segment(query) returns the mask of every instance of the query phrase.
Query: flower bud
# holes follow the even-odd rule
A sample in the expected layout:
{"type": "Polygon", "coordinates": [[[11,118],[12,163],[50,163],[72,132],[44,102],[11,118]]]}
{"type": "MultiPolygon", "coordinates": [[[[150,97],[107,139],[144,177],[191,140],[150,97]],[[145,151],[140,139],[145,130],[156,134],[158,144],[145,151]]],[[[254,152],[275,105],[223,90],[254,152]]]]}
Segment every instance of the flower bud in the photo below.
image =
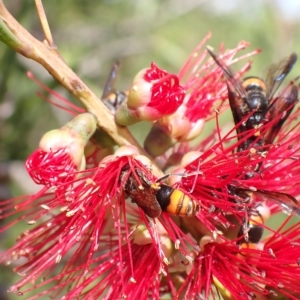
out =
{"type": "Polygon", "coordinates": [[[74,177],[76,172],[85,169],[85,163],[84,148],[96,129],[96,119],[91,113],[84,113],[75,117],[60,129],[52,130],[44,134],[40,141],[38,149],[27,159],[26,164],[27,171],[36,183],[49,186],[57,185],[58,182],[68,180],[69,176],[74,177]]]}
{"type": "Polygon", "coordinates": [[[116,156],[126,156],[139,155],[139,151],[138,150],[135,146],[129,145],[127,146],[123,146],[117,149],[115,153],[116,156]]]}
{"type": "Polygon", "coordinates": [[[116,113],[116,121],[119,125],[126,126],[133,124],[139,121],[152,121],[157,120],[163,116],[173,114],[182,103],[185,95],[185,90],[180,86],[178,77],[158,68],[153,62],[150,68],[141,70],[135,77],[129,91],[128,101],[121,106],[116,113]]]}
{"type": "Polygon", "coordinates": [[[69,154],[72,158],[73,163],[77,166],[79,166],[84,156],[84,148],[90,138],[96,130],[96,118],[92,114],[88,113],[84,113],[77,116],[70,121],[64,126],[60,129],[51,130],[45,134],[41,139],[39,145],[40,149],[46,152],[54,152],[63,149],[69,154]]]}
{"type": "Polygon", "coordinates": [[[166,129],[161,127],[157,124],[156,122],[147,136],[144,142],[144,147],[145,149],[151,156],[156,157],[164,153],[165,152],[174,145],[176,141],[169,136],[166,129]]]}
{"type": "Polygon", "coordinates": [[[155,157],[163,154],[177,142],[184,142],[192,140],[198,136],[199,136],[203,129],[205,121],[204,119],[200,119],[196,121],[192,121],[185,116],[183,111],[187,108],[183,105],[172,115],[163,117],[157,121],[151,129],[149,133],[144,142],[144,146],[148,153],[155,157]]]}

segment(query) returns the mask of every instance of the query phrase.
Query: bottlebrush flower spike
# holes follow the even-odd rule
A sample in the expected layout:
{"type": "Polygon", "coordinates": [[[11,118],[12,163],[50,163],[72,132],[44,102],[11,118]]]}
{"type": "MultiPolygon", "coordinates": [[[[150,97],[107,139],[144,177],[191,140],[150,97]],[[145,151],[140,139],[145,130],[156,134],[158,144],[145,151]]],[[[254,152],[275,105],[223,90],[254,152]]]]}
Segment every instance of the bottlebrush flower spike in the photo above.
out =
{"type": "MultiPolygon", "coordinates": [[[[250,211],[255,203],[267,203],[273,214],[278,211],[300,215],[300,211],[296,197],[300,197],[300,147],[297,142],[300,138],[299,133],[299,123],[294,125],[293,121],[299,116],[299,108],[290,117],[279,134],[275,144],[263,145],[260,150],[251,148],[244,151],[236,152],[239,145],[254,134],[254,129],[237,142],[232,144],[234,128],[224,135],[219,127],[216,132],[207,138],[194,148],[198,152],[188,152],[193,148],[183,147],[183,152],[188,154],[181,157],[182,163],[180,167],[172,171],[173,174],[182,174],[182,176],[171,176],[169,183],[175,188],[179,188],[193,198],[197,200],[201,208],[200,212],[193,218],[182,218],[181,227],[190,232],[197,241],[204,234],[213,232],[217,235],[221,226],[230,232],[236,225],[236,219],[241,225],[245,216],[245,211],[250,211]],[[238,198],[237,194],[247,192],[246,197],[250,196],[250,202],[238,198]],[[250,171],[254,175],[250,178],[246,176],[250,171]],[[255,172],[257,165],[260,165],[260,170],[255,172]],[[192,159],[186,159],[188,155],[192,155],[192,159]],[[173,177],[178,178],[174,182],[173,177]],[[235,221],[231,220],[234,216],[235,221]]],[[[261,126],[260,131],[262,136],[270,130],[276,120],[272,120],[261,126]]]]}
{"type": "MultiPolygon", "coordinates": [[[[237,242],[228,240],[223,237],[216,241],[209,237],[203,237],[200,243],[201,252],[194,254],[194,261],[186,264],[186,278],[182,286],[178,291],[177,297],[184,296],[190,299],[195,299],[195,297],[204,291],[205,300],[214,296],[214,285],[219,293],[226,299],[246,299],[265,299],[264,296],[277,298],[278,295],[294,300],[299,299],[300,293],[299,283],[300,276],[299,255],[300,245],[299,240],[300,236],[299,223],[286,230],[280,229],[254,247],[248,247],[245,243],[243,248],[235,243],[237,242]]],[[[284,221],[282,228],[286,223],[284,221]]]]}
{"type": "MultiPolygon", "coordinates": [[[[300,195],[299,125],[292,124],[300,116],[298,110],[289,116],[274,144],[237,152],[238,146],[255,133],[256,129],[251,130],[236,141],[235,126],[225,136],[218,125],[214,133],[194,148],[181,144],[182,152],[196,151],[188,154],[181,160],[181,170],[175,174],[179,180],[171,184],[166,183],[168,176],[161,176],[147,158],[141,156],[134,147],[122,147],[112,155],[106,156],[98,165],[92,148],[88,168],[83,171],[80,166],[82,156],[66,150],[69,144],[62,148],[70,157],[71,173],[66,174],[66,168],[54,164],[55,178],[38,176],[34,179],[46,186],[36,195],[0,202],[1,217],[11,216],[15,218],[10,225],[23,220],[34,227],[21,234],[14,246],[0,255],[0,261],[19,262],[14,270],[24,277],[10,289],[20,295],[29,291],[37,293],[32,299],[37,299],[50,294],[53,298],[72,299],[119,299],[123,297],[130,299],[160,299],[167,296],[177,299],[217,298],[221,294],[228,299],[242,299],[257,298],[281,293],[290,299],[299,299],[299,225],[283,232],[287,219],[278,230],[273,230],[263,223],[266,217],[288,207],[286,203],[274,202],[260,195],[246,198],[235,192],[239,189],[252,193],[259,191],[289,193],[290,197],[300,195]],[[272,236],[260,242],[247,242],[249,224],[270,231],[272,236]],[[165,193],[164,202],[158,202],[158,193],[164,186],[169,193],[165,193]],[[265,214],[256,209],[262,203],[266,209],[265,214]],[[261,222],[254,220],[253,211],[257,212],[261,222]],[[178,214],[183,210],[192,213],[188,216],[178,214]],[[192,210],[186,203],[196,204],[192,210]],[[259,174],[254,173],[259,163],[259,174]],[[17,216],[11,209],[23,214],[17,216]],[[255,174],[251,177],[245,176],[250,172],[255,174]],[[170,205],[171,211],[165,210],[170,205]],[[216,286],[218,295],[214,294],[216,286]],[[42,293],[36,290],[42,288],[42,293]]],[[[211,81],[203,82],[203,91],[196,68],[186,80],[191,83],[189,95],[179,109],[189,109],[188,101],[193,95],[204,96],[203,120],[210,118],[213,104],[221,94],[221,87],[210,86],[211,81]]],[[[259,128],[262,136],[274,123],[270,120],[259,128]]],[[[198,67],[201,61],[197,59],[183,68],[186,72],[193,64],[198,67]]],[[[213,70],[215,85],[222,83],[215,78],[223,75],[213,70]]],[[[292,211],[288,211],[296,214],[299,210],[296,199],[292,211]]],[[[193,105],[196,113],[199,102],[190,102],[191,112],[193,105]]],[[[236,49],[226,54],[224,60],[236,53],[236,49]]],[[[52,153],[53,144],[44,149],[52,153]]],[[[162,72],[156,68],[155,74],[162,72]]],[[[213,68],[210,62],[205,65],[213,68]]]]}
{"type": "MultiPolygon", "coordinates": [[[[112,284],[110,293],[119,299],[124,294],[139,296],[146,299],[150,288],[155,298],[159,293],[159,284],[160,272],[167,274],[168,257],[172,254],[174,241],[178,238],[179,230],[176,237],[171,229],[175,224],[165,219],[163,227],[158,221],[151,221],[139,207],[125,200],[124,187],[129,177],[133,176],[137,182],[145,179],[139,177],[140,171],[151,181],[155,182],[155,176],[149,171],[149,165],[145,166],[141,161],[148,161],[138,155],[136,149],[132,147],[124,147],[119,149],[115,155],[108,156],[100,163],[99,167],[83,172],[62,191],[58,186],[59,194],[55,189],[52,193],[14,199],[3,204],[6,210],[11,210],[13,205],[25,214],[16,220],[29,220],[28,224],[36,226],[20,236],[15,246],[0,255],[0,261],[9,260],[9,262],[26,259],[14,270],[20,274],[25,275],[23,279],[12,287],[11,291],[21,294],[26,291],[20,291],[26,284],[33,283],[39,278],[45,276],[50,279],[46,282],[57,282],[56,286],[48,291],[60,293],[65,285],[75,284],[66,299],[70,299],[79,292],[85,295],[85,291],[89,283],[99,280],[99,274],[111,271],[114,265],[118,268],[117,274],[112,274],[96,288],[91,290],[89,295],[105,293],[107,284],[112,284]],[[149,257],[156,259],[147,267],[146,261],[150,262],[149,257]],[[59,267],[61,275],[54,276],[59,267]],[[137,225],[144,223],[143,231],[137,225]],[[87,278],[82,284],[81,278],[87,278]],[[153,286],[153,279],[156,283],[156,287],[153,286]],[[143,281],[144,288],[140,288],[143,281]],[[99,265],[99,256],[102,262],[99,265]]],[[[37,283],[32,289],[42,284],[37,283]]],[[[144,183],[140,182],[141,190],[144,183]]],[[[182,242],[185,236],[182,232],[182,242]]]]}
{"type": "Polygon", "coordinates": [[[139,121],[153,121],[158,119],[165,115],[169,115],[175,112],[182,103],[184,98],[185,90],[180,86],[178,77],[158,68],[153,62],[150,67],[150,68],[142,70],[136,75],[129,91],[128,101],[117,110],[115,118],[117,123],[120,125],[125,126],[133,124],[139,121]]]}
{"type": "Polygon", "coordinates": [[[96,119],[91,113],[84,113],[75,117],[60,129],[51,130],[42,137],[39,144],[39,148],[30,155],[26,162],[26,168],[30,176],[37,184],[41,184],[48,187],[57,186],[67,181],[73,180],[77,171],[85,169],[85,165],[84,148],[87,143],[96,130],[96,119]]]}
{"type": "MultiPolygon", "coordinates": [[[[180,71],[178,75],[181,84],[186,91],[184,102],[174,114],[160,118],[153,126],[144,143],[144,147],[151,155],[156,157],[162,154],[177,142],[184,142],[192,140],[201,134],[206,120],[211,118],[214,109],[220,109],[224,103],[223,101],[227,99],[227,88],[226,81],[222,80],[223,72],[212,60],[205,49],[203,47],[211,35],[208,34],[191,55],[180,71]],[[207,62],[204,61],[208,58],[207,62]]],[[[249,44],[245,42],[241,42],[235,49],[223,51],[223,46],[220,47],[221,56],[224,62],[229,65],[255,54],[259,53],[259,49],[238,58],[233,58],[237,53],[246,48],[249,44]]],[[[244,67],[236,74],[239,79],[250,67],[250,61],[244,65],[244,67]]]]}
{"type": "MultiPolygon", "coordinates": [[[[262,179],[258,175],[249,183],[241,178],[254,166],[267,158],[268,165],[279,161],[293,164],[292,174],[300,180],[300,172],[296,172],[300,164],[300,160],[287,160],[285,155],[277,149],[282,145],[275,145],[276,152],[270,151],[272,160],[259,154],[253,155],[250,150],[237,153],[233,152],[238,143],[226,147],[233,137],[228,135],[209,148],[205,142],[201,152],[193,153],[195,159],[191,162],[186,159],[185,171],[174,188],[178,188],[198,202],[200,209],[193,218],[172,217],[163,211],[157,220],[147,218],[142,208],[125,200],[124,189],[129,177],[134,178],[143,191],[143,178],[141,174],[146,177],[145,181],[156,183],[157,177],[152,174],[151,165],[136,159],[139,155],[135,148],[125,147],[119,149],[116,154],[106,157],[97,168],[87,170],[74,180],[65,193],[55,193],[17,203],[27,214],[20,219],[30,219],[29,224],[37,223],[36,227],[22,235],[15,246],[0,256],[1,261],[25,258],[25,263],[16,268],[17,272],[26,276],[18,283],[13,286],[12,291],[22,294],[23,287],[38,278],[46,276],[47,280],[41,284],[37,283],[31,290],[40,287],[46,288],[46,284],[55,283],[54,287],[36,296],[36,298],[53,292],[61,298],[64,287],[72,287],[65,295],[65,299],[96,297],[100,297],[109,291],[108,298],[117,299],[123,296],[158,299],[167,293],[171,293],[175,300],[183,295],[192,299],[201,293],[206,296],[212,293],[213,285],[218,285],[222,293],[228,292],[233,299],[243,299],[256,293],[266,293],[267,287],[263,287],[264,276],[257,275],[257,266],[260,262],[256,256],[263,256],[269,264],[275,250],[270,246],[272,252],[258,248],[250,249],[241,247],[237,242],[237,230],[251,206],[246,203],[239,205],[235,198],[229,192],[229,185],[240,187],[251,187],[255,179],[258,184],[262,179]],[[144,224],[148,238],[141,238],[141,233],[135,233],[140,224],[144,224]],[[197,246],[206,234],[210,235],[211,242],[197,246]],[[184,255],[187,259],[189,266],[180,263],[184,255]],[[245,284],[254,280],[255,286],[245,284]],[[189,255],[190,247],[196,250],[189,255]],[[142,264],[146,256],[148,264],[142,264]],[[52,275],[59,269],[60,275],[52,275]],[[160,270],[166,277],[161,279],[160,270]],[[165,232],[159,229],[160,223],[165,232]]],[[[287,260],[289,265],[286,269],[295,271],[291,260],[287,260]]],[[[297,138],[291,129],[286,138],[297,138]]],[[[273,277],[267,282],[273,286],[278,283],[273,277]]],[[[287,286],[287,279],[280,281],[279,286],[287,286]]],[[[287,141],[282,149],[291,150],[287,141]]],[[[281,186],[287,185],[287,181],[282,181],[281,186]]],[[[297,146],[295,156],[299,153],[297,146]]]]}
{"type": "MultiPolygon", "coordinates": [[[[131,241],[129,247],[127,244],[119,245],[119,240],[116,238],[118,233],[112,228],[109,233],[103,233],[99,238],[99,245],[94,257],[91,262],[91,268],[84,274],[85,267],[84,258],[85,250],[81,249],[82,253],[77,253],[77,260],[73,261],[73,265],[63,269],[57,276],[47,279],[24,291],[26,293],[35,289],[48,287],[49,283],[58,282],[54,286],[30,298],[31,300],[37,299],[49,293],[61,299],[87,298],[92,299],[104,298],[105,299],[119,299],[123,297],[130,299],[159,299],[161,294],[160,285],[161,274],[165,268],[157,254],[155,247],[151,240],[141,244],[135,243],[135,238],[131,241]],[[64,295],[62,293],[65,287],[72,287],[64,295]]],[[[168,238],[161,235],[163,250],[168,257],[172,252],[172,247],[168,238]]],[[[127,235],[124,227],[119,234],[127,235]]],[[[12,287],[17,289],[17,286],[12,287]]],[[[18,294],[23,294],[23,291],[18,294]]]]}

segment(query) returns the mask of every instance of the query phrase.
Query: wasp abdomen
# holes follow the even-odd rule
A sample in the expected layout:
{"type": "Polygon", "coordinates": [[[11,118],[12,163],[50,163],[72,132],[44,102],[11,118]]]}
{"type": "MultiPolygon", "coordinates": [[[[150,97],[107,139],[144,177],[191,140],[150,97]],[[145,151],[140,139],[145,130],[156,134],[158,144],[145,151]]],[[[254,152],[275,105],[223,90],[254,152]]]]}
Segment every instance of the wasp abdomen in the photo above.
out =
{"type": "Polygon", "coordinates": [[[195,215],[198,211],[198,204],[187,195],[183,192],[177,189],[175,189],[167,185],[162,184],[156,194],[156,198],[161,207],[162,211],[168,212],[170,214],[181,216],[190,216],[195,215]]]}
{"type": "Polygon", "coordinates": [[[256,90],[260,91],[265,93],[267,89],[266,85],[264,80],[259,77],[254,76],[250,76],[243,79],[242,86],[245,90],[245,91],[256,90]]]}
{"type": "Polygon", "coordinates": [[[246,243],[257,244],[259,243],[263,235],[264,230],[263,225],[263,220],[262,216],[258,214],[257,216],[253,216],[248,220],[247,224],[244,224],[240,229],[238,236],[239,237],[243,236],[243,239],[240,240],[239,243],[240,244],[246,243]]]}

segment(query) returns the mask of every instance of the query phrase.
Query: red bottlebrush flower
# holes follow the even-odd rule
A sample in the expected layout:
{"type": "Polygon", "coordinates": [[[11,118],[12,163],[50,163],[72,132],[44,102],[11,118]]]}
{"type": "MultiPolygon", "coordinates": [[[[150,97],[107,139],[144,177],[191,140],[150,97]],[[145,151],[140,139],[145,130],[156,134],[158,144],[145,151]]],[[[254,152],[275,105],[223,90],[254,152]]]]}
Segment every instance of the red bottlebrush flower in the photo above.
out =
{"type": "MultiPolygon", "coordinates": [[[[91,268],[85,272],[83,281],[83,271],[86,265],[77,263],[75,267],[69,269],[49,280],[37,285],[37,287],[45,286],[54,280],[60,283],[46,292],[36,295],[33,299],[39,298],[50,291],[58,294],[59,290],[66,286],[72,286],[69,292],[64,295],[63,299],[69,299],[78,298],[82,299],[89,298],[119,299],[123,297],[131,299],[150,299],[148,298],[159,299],[161,294],[160,285],[160,277],[165,267],[150,237],[146,242],[139,244],[135,242],[136,238],[129,244],[119,245],[119,241],[116,238],[117,233],[112,231],[108,234],[102,234],[99,243],[95,258],[91,262],[91,268]]],[[[166,237],[161,236],[163,246],[165,246],[163,250],[169,256],[173,250],[169,248],[171,244],[166,237]]],[[[127,235],[124,229],[119,234],[127,235]]],[[[140,235],[138,228],[134,235],[140,235]]],[[[80,262],[84,260],[80,258],[80,262]]]]}
{"type": "Polygon", "coordinates": [[[183,87],[179,85],[179,80],[177,76],[173,74],[169,74],[165,71],[160,69],[152,62],[151,68],[146,70],[144,77],[145,81],[154,82],[151,90],[152,96],[151,102],[148,103],[148,107],[162,111],[164,115],[168,115],[174,113],[182,103],[185,95],[185,91],[183,87]]]}
{"type": "Polygon", "coordinates": [[[185,90],[180,86],[178,77],[158,68],[153,62],[150,68],[140,71],[134,79],[128,96],[128,101],[117,110],[116,115],[116,120],[118,124],[125,126],[144,120],[145,121],[153,121],[158,119],[165,115],[169,115],[175,112],[182,103],[185,95],[185,90]]]}
{"type": "MultiPolygon", "coordinates": [[[[273,218],[274,213],[280,210],[290,213],[298,214],[300,210],[295,197],[299,195],[300,167],[298,126],[292,123],[300,114],[296,110],[285,123],[274,144],[266,144],[241,151],[239,146],[257,133],[257,127],[238,136],[234,132],[242,124],[237,124],[224,135],[218,124],[214,133],[194,147],[182,143],[178,147],[186,156],[172,157],[166,160],[163,170],[181,160],[180,169],[173,174],[164,176],[149,159],[140,155],[135,147],[122,147],[113,154],[105,153],[99,164],[94,150],[86,149],[89,167],[83,170],[80,166],[83,159],[83,149],[88,138],[70,134],[71,130],[61,129],[59,133],[66,131],[75,141],[75,153],[69,138],[60,138],[58,143],[51,143],[41,148],[47,155],[40,157],[38,152],[32,159],[32,165],[42,166],[41,161],[48,163],[37,171],[30,169],[35,180],[45,186],[38,194],[0,203],[2,217],[14,215],[12,209],[24,214],[15,217],[10,226],[16,222],[25,220],[34,227],[20,235],[15,245],[0,255],[0,262],[17,263],[15,271],[25,276],[10,289],[20,295],[29,291],[36,293],[32,300],[51,294],[54,298],[71,299],[121,299],[159,299],[166,297],[177,299],[204,299],[222,297],[226,299],[245,299],[281,294],[290,299],[298,299],[300,294],[298,283],[299,264],[298,257],[300,246],[298,225],[286,230],[282,229],[288,219],[276,230],[270,228],[264,223],[267,217],[273,218]],[[261,240],[262,230],[271,232],[271,236],[261,240]],[[177,182],[170,184],[173,175],[177,177],[177,182]],[[61,166],[62,158],[68,157],[67,162],[61,166]]],[[[175,136],[181,142],[191,138],[200,127],[196,114],[202,122],[211,117],[214,102],[225,99],[225,83],[219,80],[223,74],[210,61],[198,68],[206,54],[205,50],[196,60],[190,59],[179,75],[180,80],[185,79],[188,94],[180,108],[186,113],[191,132],[175,136]]],[[[178,94],[169,93],[168,87],[177,87],[178,81],[154,66],[145,76],[150,80],[155,99],[161,99],[159,92],[166,93],[177,101],[178,94]],[[153,88],[157,82],[162,88],[153,88]]],[[[278,114],[277,120],[268,120],[262,123],[259,132],[263,137],[282,116],[278,114]]],[[[236,49],[223,53],[223,59],[228,63],[243,44],[236,49]]]]}
{"type": "MultiPolygon", "coordinates": [[[[227,99],[227,91],[226,82],[222,81],[223,71],[215,65],[208,54],[206,49],[202,49],[207,41],[211,36],[210,32],[196,48],[180,71],[178,75],[184,87],[187,91],[186,102],[185,100],[186,111],[183,115],[193,123],[200,119],[209,119],[217,106],[221,107],[223,103],[218,103],[218,101],[227,99]]],[[[225,50],[223,45],[220,46],[220,55],[226,63],[226,65],[230,65],[245,58],[260,52],[259,50],[254,51],[238,58],[233,58],[241,51],[248,47],[249,43],[243,41],[239,43],[235,49],[225,50]]],[[[246,71],[250,68],[251,62],[247,62],[237,74],[237,79],[244,75],[246,71]]]]}
{"type": "Polygon", "coordinates": [[[50,131],[45,134],[40,141],[39,149],[32,153],[26,162],[26,169],[34,181],[38,184],[42,184],[48,187],[59,185],[74,179],[77,170],[83,170],[85,166],[84,147],[96,129],[96,119],[91,113],[85,113],[77,116],[60,129],[50,131]]]}
{"type": "MultiPolygon", "coordinates": [[[[199,209],[193,217],[172,217],[166,212],[162,211],[157,219],[148,218],[142,206],[132,197],[133,204],[125,200],[125,192],[129,190],[128,182],[136,183],[135,188],[138,193],[148,196],[149,189],[163,184],[152,174],[150,164],[144,164],[134,158],[139,156],[136,150],[127,147],[119,150],[116,154],[105,158],[98,167],[81,172],[64,192],[50,194],[43,197],[30,197],[15,206],[28,213],[20,217],[37,226],[19,237],[16,245],[1,256],[1,260],[25,258],[25,262],[16,268],[17,273],[26,275],[21,281],[12,287],[12,291],[22,294],[27,291],[23,287],[39,278],[45,278],[44,283],[36,283],[29,291],[41,287],[47,290],[35,296],[35,299],[52,292],[54,296],[68,298],[95,298],[105,296],[109,299],[118,299],[123,296],[131,297],[160,299],[164,294],[171,294],[174,299],[179,298],[183,295],[192,299],[202,294],[206,297],[211,294],[215,284],[221,293],[229,294],[232,299],[245,299],[249,296],[270,293],[268,286],[286,286],[285,295],[294,295],[289,291],[295,283],[288,285],[287,281],[292,271],[298,270],[294,264],[295,253],[291,259],[284,258],[278,262],[286,271],[281,274],[287,276],[277,282],[274,274],[265,281],[265,263],[269,264],[278,255],[275,251],[278,232],[274,232],[274,245],[263,248],[256,247],[252,248],[242,247],[238,244],[237,232],[251,208],[251,204],[235,202],[238,197],[230,194],[229,186],[233,185],[237,188],[249,188],[263,179],[258,176],[244,181],[243,176],[254,166],[265,159],[267,164],[281,160],[286,164],[293,163],[293,176],[298,176],[296,172],[300,160],[286,160],[284,153],[277,148],[287,151],[292,150],[285,144],[277,145],[275,152],[270,151],[270,157],[245,151],[237,153],[231,151],[236,148],[238,143],[228,146],[232,136],[226,136],[212,146],[205,146],[193,162],[188,162],[185,168],[185,173],[179,175],[180,180],[171,192],[179,189],[198,203],[199,209]],[[213,241],[204,245],[198,243],[206,234],[210,234],[213,241]],[[141,237],[137,229],[143,223],[148,238],[141,237]],[[189,262],[189,267],[179,262],[185,257],[189,262]],[[189,255],[191,247],[196,250],[189,255]],[[161,270],[165,276],[163,280],[160,274],[161,270]],[[284,267],[284,261],[289,262],[284,267]]],[[[296,131],[291,131],[286,137],[296,137],[296,131]]],[[[268,172],[269,168],[262,163],[262,172],[268,172]]],[[[286,233],[280,233],[281,238],[285,239],[286,233]]],[[[282,181],[281,186],[286,185],[287,181],[282,181]]],[[[262,129],[269,127],[267,123],[262,129]]],[[[271,243],[269,238],[265,244],[271,243]]],[[[275,165],[274,170],[280,171],[275,165]]],[[[290,244],[298,247],[296,243],[290,244]]]]}
{"type": "MultiPolygon", "coordinates": [[[[143,210],[132,209],[131,203],[125,203],[124,190],[129,177],[135,178],[142,188],[144,179],[140,177],[139,169],[150,180],[154,182],[155,178],[146,166],[129,156],[112,156],[104,159],[98,167],[85,172],[81,172],[79,178],[74,181],[64,193],[55,191],[42,197],[29,197],[17,203],[9,202],[19,210],[26,212],[18,220],[27,219],[29,224],[36,226],[19,237],[16,245],[0,256],[0,260],[18,261],[21,257],[26,261],[14,269],[17,273],[27,275],[21,281],[13,286],[11,290],[21,294],[20,289],[28,283],[33,282],[39,277],[50,276],[49,282],[56,281],[60,282],[56,287],[48,290],[60,293],[64,286],[76,282],[76,288],[70,292],[71,297],[80,293],[86,295],[84,291],[91,281],[100,279],[94,274],[102,274],[112,269],[113,265],[118,266],[118,277],[113,276],[102,282],[103,290],[92,289],[89,295],[105,293],[105,286],[117,280],[118,288],[112,288],[110,293],[118,298],[125,294],[139,296],[145,300],[151,293],[156,299],[159,294],[159,275],[172,252],[173,248],[170,238],[175,242],[180,230],[174,233],[172,221],[164,220],[164,225],[170,232],[169,234],[158,221],[151,221],[145,217],[143,210]],[[109,255],[104,251],[110,251],[107,247],[108,238],[104,239],[106,246],[101,247],[102,239],[107,233],[114,239],[109,255]],[[150,274],[147,283],[142,290],[140,285],[130,286],[134,280],[146,280],[145,274],[150,274]],[[149,233],[144,236],[138,231],[137,224],[145,222],[145,230],[149,233]],[[156,255],[155,264],[146,265],[145,262],[156,255]],[[64,266],[59,276],[54,275],[60,264],[64,266]],[[77,283],[83,275],[86,279],[81,286],[77,283]],[[154,290],[153,279],[158,284],[154,290]],[[99,254],[103,256],[99,265],[99,254]],[[140,266],[141,262],[145,267],[144,271],[140,266]],[[63,276],[69,278],[61,282],[63,276]],[[115,260],[112,265],[112,256],[115,260]],[[90,279],[86,274],[91,274],[90,279]],[[131,230],[132,225],[136,228],[131,230]]],[[[118,155],[129,153],[133,149],[119,149],[118,155]]]]}
{"type": "MultiPolygon", "coordinates": [[[[211,118],[213,110],[221,108],[227,98],[227,86],[225,81],[221,80],[223,72],[212,60],[208,54],[206,49],[202,49],[205,44],[211,35],[209,33],[202,42],[197,47],[180,71],[178,76],[183,87],[186,91],[186,95],[183,103],[175,113],[169,116],[164,116],[157,121],[152,128],[144,143],[144,147],[151,155],[156,157],[162,154],[177,142],[184,142],[192,140],[199,136],[203,129],[206,120],[211,118]],[[208,58],[207,63],[203,62],[208,58]]],[[[241,42],[235,49],[224,51],[222,45],[220,48],[221,56],[228,65],[259,52],[259,49],[253,52],[235,59],[234,56],[241,50],[246,48],[249,44],[245,42],[241,42]]],[[[250,68],[250,61],[236,74],[238,79],[250,68]]]]}
{"type": "Polygon", "coordinates": [[[182,294],[189,299],[194,299],[204,291],[204,298],[214,297],[215,291],[214,286],[217,290],[217,293],[221,294],[226,299],[255,299],[261,296],[275,296],[279,294],[283,295],[289,299],[299,299],[300,294],[299,281],[299,252],[300,248],[299,239],[299,223],[286,231],[280,230],[273,233],[271,237],[262,242],[258,245],[250,247],[245,244],[241,246],[232,241],[221,238],[217,241],[207,237],[203,237],[200,243],[201,251],[194,254],[194,260],[186,265],[186,278],[178,293],[177,297],[182,294]]]}
{"type": "Polygon", "coordinates": [[[65,181],[68,182],[74,179],[77,170],[77,166],[73,163],[72,159],[68,153],[66,152],[64,148],[53,152],[47,152],[40,149],[35,150],[26,161],[26,168],[29,174],[35,183],[42,185],[51,186],[57,186],[65,181]],[[60,175],[65,172],[65,177],[60,175]]]}

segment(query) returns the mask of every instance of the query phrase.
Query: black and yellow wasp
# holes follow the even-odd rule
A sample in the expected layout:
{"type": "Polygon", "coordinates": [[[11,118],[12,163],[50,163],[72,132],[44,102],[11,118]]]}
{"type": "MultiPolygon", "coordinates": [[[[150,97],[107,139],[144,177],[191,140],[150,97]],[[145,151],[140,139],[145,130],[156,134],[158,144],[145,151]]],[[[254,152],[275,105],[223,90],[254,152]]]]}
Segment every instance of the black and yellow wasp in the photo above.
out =
{"type": "MultiPolygon", "coordinates": [[[[276,92],[283,81],[290,72],[297,60],[297,56],[294,52],[286,59],[270,67],[266,80],[254,76],[245,78],[241,81],[237,80],[232,70],[207,47],[207,50],[217,64],[222,70],[227,79],[228,96],[229,102],[236,128],[238,140],[242,140],[237,149],[238,152],[253,148],[260,152],[264,145],[269,145],[273,143],[283,125],[288,118],[298,100],[298,87],[292,83],[288,93],[282,94],[274,98],[276,92]],[[265,123],[274,122],[263,134],[260,130],[265,123]],[[249,132],[253,132],[253,134],[249,136],[249,132]]],[[[240,243],[252,243],[257,244],[261,239],[263,232],[263,227],[258,225],[263,223],[263,219],[258,210],[259,205],[263,202],[268,201],[272,201],[280,205],[285,211],[299,215],[298,201],[291,195],[284,193],[265,190],[253,190],[240,188],[229,184],[228,189],[231,195],[240,199],[245,203],[250,204],[250,208],[238,235],[240,239],[240,243]]],[[[250,171],[243,179],[251,178],[254,174],[250,171]]],[[[259,172],[261,166],[259,163],[253,171],[259,172]]]]}

